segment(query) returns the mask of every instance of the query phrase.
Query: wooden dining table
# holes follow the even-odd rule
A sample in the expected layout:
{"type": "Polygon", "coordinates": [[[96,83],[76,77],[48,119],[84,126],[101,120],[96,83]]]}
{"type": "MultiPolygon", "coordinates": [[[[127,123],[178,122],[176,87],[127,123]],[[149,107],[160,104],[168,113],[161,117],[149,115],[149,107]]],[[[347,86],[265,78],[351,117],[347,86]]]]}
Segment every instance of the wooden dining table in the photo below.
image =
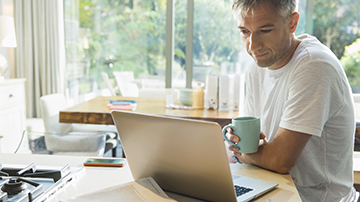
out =
{"type": "MultiPolygon", "coordinates": [[[[235,110],[222,111],[206,109],[181,109],[165,108],[166,102],[165,98],[151,97],[132,97],[110,96],[100,96],[78,104],[72,107],[61,110],[59,114],[59,121],[62,123],[70,123],[93,124],[103,124],[110,125],[114,124],[111,115],[112,110],[107,107],[110,100],[135,100],[137,104],[136,109],[132,111],[143,113],[176,117],[211,121],[219,123],[222,127],[230,123],[232,118],[239,116],[239,111],[235,110]]],[[[175,105],[181,105],[179,100],[175,100],[175,105]]]]}

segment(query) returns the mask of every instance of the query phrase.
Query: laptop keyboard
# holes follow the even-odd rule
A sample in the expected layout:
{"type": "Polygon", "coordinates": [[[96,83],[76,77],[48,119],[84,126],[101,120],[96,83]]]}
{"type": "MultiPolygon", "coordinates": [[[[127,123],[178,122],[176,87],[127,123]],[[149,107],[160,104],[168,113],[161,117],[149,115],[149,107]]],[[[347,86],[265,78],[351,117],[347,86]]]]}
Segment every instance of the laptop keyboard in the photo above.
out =
{"type": "Polygon", "coordinates": [[[234,186],[236,194],[237,197],[249,192],[253,190],[253,189],[241,186],[235,185],[234,186]]]}

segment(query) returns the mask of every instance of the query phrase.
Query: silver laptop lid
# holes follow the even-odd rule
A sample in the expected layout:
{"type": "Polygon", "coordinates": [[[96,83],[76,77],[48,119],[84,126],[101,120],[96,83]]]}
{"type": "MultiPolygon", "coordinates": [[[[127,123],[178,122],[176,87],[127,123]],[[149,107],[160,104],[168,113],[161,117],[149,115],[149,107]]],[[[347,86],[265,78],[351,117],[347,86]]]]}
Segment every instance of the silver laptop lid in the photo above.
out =
{"type": "Polygon", "coordinates": [[[127,158],[134,180],[152,176],[162,189],[176,193],[182,194],[205,200],[214,201],[236,201],[236,198],[226,151],[221,132],[221,127],[216,123],[197,120],[193,120],[163,116],[121,111],[112,111],[112,116],[119,134],[120,140],[127,158]]]}

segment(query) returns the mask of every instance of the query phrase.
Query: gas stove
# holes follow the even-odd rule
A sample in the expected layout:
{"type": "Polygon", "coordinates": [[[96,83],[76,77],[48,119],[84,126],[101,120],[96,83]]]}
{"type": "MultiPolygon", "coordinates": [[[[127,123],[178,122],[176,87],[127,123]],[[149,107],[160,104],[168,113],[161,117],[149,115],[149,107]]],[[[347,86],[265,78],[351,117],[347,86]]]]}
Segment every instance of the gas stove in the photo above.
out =
{"type": "Polygon", "coordinates": [[[42,166],[39,170],[34,163],[25,166],[17,165],[5,165],[3,166],[0,161],[0,202],[43,202],[49,199],[79,176],[79,174],[83,168],[72,168],[68,165],[62,167],[46,166],[42,166]]]}

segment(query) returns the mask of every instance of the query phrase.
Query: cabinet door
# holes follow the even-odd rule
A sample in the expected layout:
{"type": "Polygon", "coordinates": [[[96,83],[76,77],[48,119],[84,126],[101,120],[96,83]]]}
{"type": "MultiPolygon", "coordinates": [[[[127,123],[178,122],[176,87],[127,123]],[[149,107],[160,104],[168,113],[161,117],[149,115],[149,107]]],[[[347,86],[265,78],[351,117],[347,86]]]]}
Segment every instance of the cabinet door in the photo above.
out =
{"type": "Polygon", "coordinates": [[[24,129],[25,123],[25,107],[23,106],[18,106],[16,107],[11,108],[7,109],[4,109],[0,111],[0,136],[3,136],[0,140],[0,152],[3,153],[14,153],[20,144],[22,143],[22,148],[27,146],[25,142],[27,142],[25,136],[23,141],[22,139],[22,134],[25,128],[24,129]]]}

